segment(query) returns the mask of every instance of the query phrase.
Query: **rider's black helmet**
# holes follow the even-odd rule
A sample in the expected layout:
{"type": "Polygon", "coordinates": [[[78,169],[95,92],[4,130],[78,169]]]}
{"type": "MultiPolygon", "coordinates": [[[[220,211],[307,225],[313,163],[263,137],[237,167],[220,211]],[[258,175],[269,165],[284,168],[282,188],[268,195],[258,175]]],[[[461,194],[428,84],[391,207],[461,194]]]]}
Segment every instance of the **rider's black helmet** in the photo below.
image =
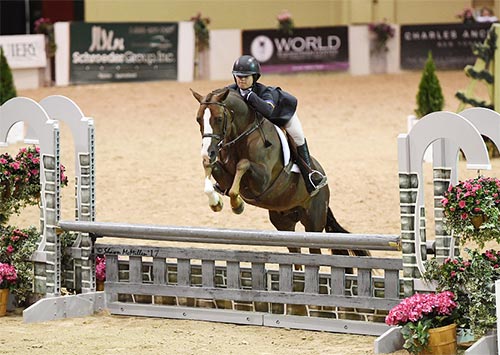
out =
{"type": "Polygon", "coordinates": [[[259,62],[252,56],[248,55],[243,55],[236,60],[233,66],[232,72],[233,76],[245,76],[252,75],[255,83],[259,79],[261,75],[261,71],[259,62]]]}

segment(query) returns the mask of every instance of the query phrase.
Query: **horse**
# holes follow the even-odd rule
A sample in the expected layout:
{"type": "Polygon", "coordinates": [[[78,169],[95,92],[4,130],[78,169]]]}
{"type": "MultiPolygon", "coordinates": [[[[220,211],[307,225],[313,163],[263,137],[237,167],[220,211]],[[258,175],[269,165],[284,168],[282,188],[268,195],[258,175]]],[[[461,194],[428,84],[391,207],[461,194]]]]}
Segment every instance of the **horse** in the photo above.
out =
{"type": "MultiPolygon", "coordinates": [[[[214,189],[211,177],[217,182],[219,191],[229,196],[233,213],[239,214],[243,212],[245,202],[268,210],[270,222],[278,231],[294,231],[298,221],[302,224],[306,232],[323,232],[349,233],[337,221],[329,205],[330,193],[328,185],[324,186],[312,197],[308,192],[301,174],[292,172],[293,160],[285,164],[280,135],[274,124],[253,110],[237,92],[228,88],[219,88],[204,96],[190,89],[199,106],[196,116],[202,138],[202,160],[205,176],[205,187],[204,191],[208,198],[211,209],[216,212],[221,211],[223,207],[222,195],[214,189]]],[[[324,170],[316,159],[311,157],[312,168],[324,174],[324,170]]],[[[290,252],[300,253],[300,248],[288,247],[290,252]]],[[[321,254],[321,250],[309,248],[311,254],[321,254]]],[[[349,255],[348,251],[331,251],[336,254],[349,255]]],[[[368,255],[367,251],[356,251],[356,255],[368,255]]],[[[289,140],[290,146],[293,150],[293,142],[289,140]]]]}

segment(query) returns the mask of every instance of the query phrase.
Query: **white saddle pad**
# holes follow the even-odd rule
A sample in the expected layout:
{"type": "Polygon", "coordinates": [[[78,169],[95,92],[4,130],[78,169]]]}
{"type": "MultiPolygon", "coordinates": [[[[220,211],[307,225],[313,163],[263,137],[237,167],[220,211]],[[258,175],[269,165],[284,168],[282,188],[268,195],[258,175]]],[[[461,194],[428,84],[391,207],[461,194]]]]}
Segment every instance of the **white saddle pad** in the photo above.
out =
{"type": "MultiPolygon", "coordinates": [[[[278,133],[280,139],[283,152],[284,164],[284,166],[287,166],[290,161],[291,156],[290,149],[287,139],[284,133],[281,128],[275,125],[274,126],[278,133]]],[[[296,173],[300,173],[300,170],[298,166],[294,163],[291,169],[291,171],[296,173]]]]}

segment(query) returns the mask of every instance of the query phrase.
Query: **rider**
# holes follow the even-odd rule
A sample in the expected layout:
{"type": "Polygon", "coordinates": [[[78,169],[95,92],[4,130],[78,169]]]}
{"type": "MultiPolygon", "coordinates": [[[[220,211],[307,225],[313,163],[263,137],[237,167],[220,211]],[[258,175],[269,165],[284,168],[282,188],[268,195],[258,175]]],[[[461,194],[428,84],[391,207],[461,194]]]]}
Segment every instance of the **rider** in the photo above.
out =
{"type": "Polygon", "coordinates": [[[279,127],[283,127],[296,144],[297,148],[297,152],[302,161],[297,162],[306,185],[307,190],[311,196],[315,195],[320,189],[327,184],[327,177],[320,172],[312,168],[311,161],[306,140],[304,136],[303,130],[296,111],[297,105],[297,99],[293,96],[277,87],[267,86],[257,82],[261,75],[260,66],[259,62],[253,57],[249,55],[243,55],[234,62],[232,73],[234,78],[235,84],[228,85],[231,89],[237,90],[250,106],[279,127]]]}

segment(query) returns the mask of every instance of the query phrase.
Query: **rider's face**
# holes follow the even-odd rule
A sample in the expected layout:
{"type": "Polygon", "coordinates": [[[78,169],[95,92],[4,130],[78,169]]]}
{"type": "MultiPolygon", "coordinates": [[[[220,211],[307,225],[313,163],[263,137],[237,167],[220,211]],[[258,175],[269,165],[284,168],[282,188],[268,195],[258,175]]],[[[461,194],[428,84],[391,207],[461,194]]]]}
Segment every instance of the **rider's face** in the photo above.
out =
{"type": "Polygon", "coordinates": [[[247,75],[249,76],[235,76],[236,80],[236,83],[239,88],[245,90],[250,88],[253,84],[253,76],[251,75],[247,75]]]}

